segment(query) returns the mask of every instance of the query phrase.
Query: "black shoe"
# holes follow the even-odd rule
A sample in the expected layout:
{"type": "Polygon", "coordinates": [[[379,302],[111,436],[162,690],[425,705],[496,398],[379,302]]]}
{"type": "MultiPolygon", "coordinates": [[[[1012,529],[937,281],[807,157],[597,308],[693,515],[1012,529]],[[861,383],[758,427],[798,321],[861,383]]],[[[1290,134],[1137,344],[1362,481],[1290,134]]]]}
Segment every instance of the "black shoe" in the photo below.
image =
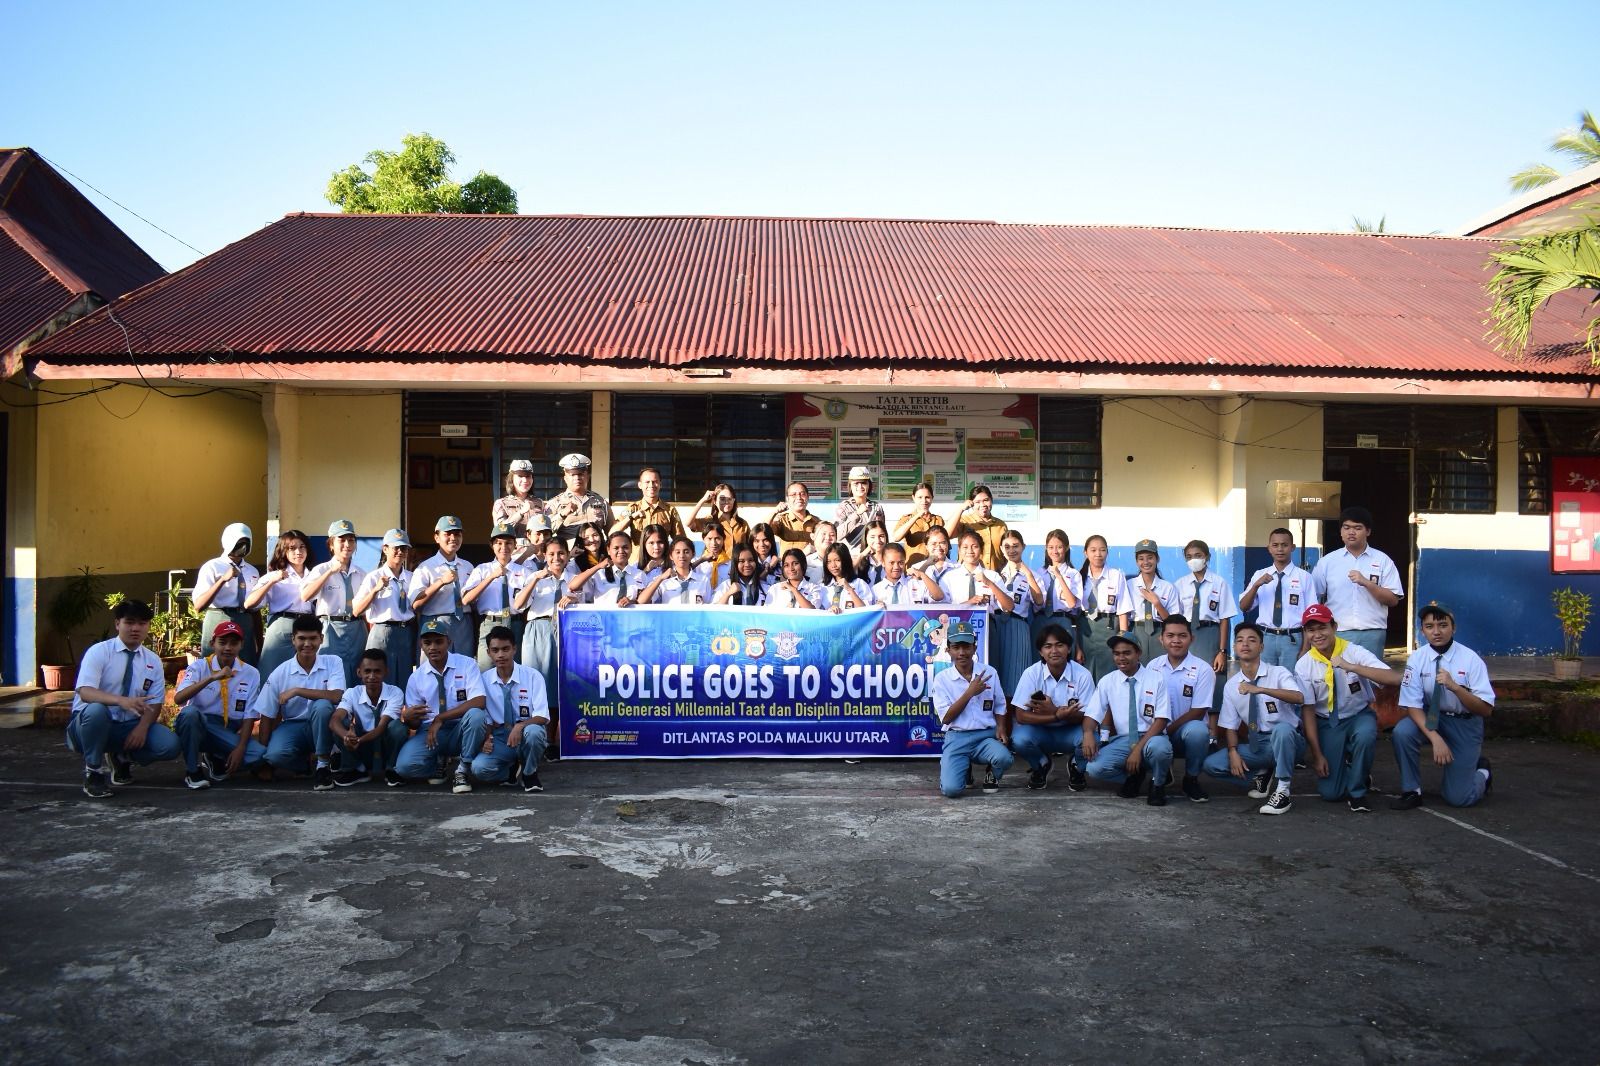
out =
{"type": "Polygon", "coordinates": [[[1166,784],[1152,785],[1147,800],[1147,805],[1158,807],[1167,805],[1166,784]]]}
{"type": "Polygon", "coordinates": [[[1119,788],[1118,796],[1126,799],[1137,798],[1140,794],[1143,787],[1145,772],[1142,766],[1139,771],[1128,776],[1119,788]]]}
{"type": "Polygon", "coordinates": [[[107,752],[102,772],[109,768],[110,783],[116,785],[128,785],[133,783],[132,762],[125,757],[112,755],[107,752]]]}
{"type": "Polygon", "coordinates": [[[1201,803],[1209,801],[1209,795],[1202,789],[1196,776],[1185,776],[1182,783],[1182,791],[1191,802],[1201,803]]]}
{"type": "Polygon", "coordinates": [[[1410,810],[1423,805],[1423,795],[1421,791],[1405,792],[1389,803],[1389,809],[1399,811],[1410,810]]]}
{"type": "Polygon", "coordinates": [[[1272,775],[1270,770],[1262,770],[1253,775],[1247,795],[1252,799],[1267,799],[1271,794],[1272,775]]]}
{"type": "Polygon", "coordinates": [[[1265,815],[1278,815],[1287,813],[1293,806],[1290,794],[1286,791],[1274,791],[1265,804],[1258,808],[1258,813],[1265,815]]]}
{"type": "Polygon", "coordinates": [[[1347,798],[1347,804],[1349,811],[1357,813],[1368,813],[1374,810],[1369,796],[1364,795],[1359,797],[1352,795],[1347,798]]]}
{"type": "Polygon", "coordinates": [[[334,784],[339,787],[350,787],[366,783],[371,780],[371,775],[367,770],[359,768],[343,769],[334,775],[334,784]]]}
{"type": "Polygon", "coordinates": [[[1068,773],[1068,787],[1071,792],[1082,792],[1087,786],[1087,777],[1083,769],[1079,768],[1075,761],[1069,760],[1068,773]]]}
{"type": "Polygon", "coordinates": [[[186,773],[183,779],[183,783],[186,788],[192,790],[200,790],[209,788],[211,783],[209,779],[200,769],[186,773]]]}
{"type": "Polygon", "coordinates": [[[472,792],[472,786],[465,761],[458,763],[454,775],[451,790],[453,794],[464,794],[472,792]]]}
{"type": "Polygon", "coordinates": [[[986,767],[985,776],[982,785],[982,792],[985,794],[993,794],[998,792],[1000,786],[995,777],[993,767],[986,767]]]}
{"type": "Polygon", "coordinates": [[[384,780],[387,787],[392,788],[396,788],[404,786],[406,782],[392,767],[384,772],[384,780]]]}
{"type": "Polygon", "coordinates": [[[427,779],[427,783],[431,786],[444,785],[448,779],[444,770],[442,763],[436,765],[435,769],[431,771],[427,779]]]}
{"type": "Polygon", "coordinates": [[[536,772],[524,772],[522,776],[522,786],[525,793],[543,792],[544,788],[542,784],[538,773],[536,772]]]}
{"type": "Polygon", "coordinates": [[[332,790],[335,786],[334,776],[330,767],[326,765],[320,765],[315,768],[312,777],[312,786],[314,791],[325,791],[332,790]]]}
{"type": "Polygon", "coordinates": [[[93,770],[85,769],[82,789],[85,795],[91,798],[105,798],[111,796],[112,792],[109,786],[109,776],[105,770],[93,770]]]}
{"type": "Polygon", "coordinates": [[[1031,789],[1041,790],[1046,788],[1048,778],[1053,768],[1053,762],[1050,758],[1045,757],[1039,769],[1030,770],[1027,787],[1031,789]]]}
{"type": "Polygon", "coordinates": [[[522,775],[522,768],[520,764],[514,764],[511,769],[509,774],[505,780],[500,783],[502,787],[515,787],[520,784],[520,779],[522,775]]]}
{"type": "Polygon", "coordinates": [[[223,766],[219,766],[218,762],[209,755],[203,753],[198,756],[199,770],[212,784],[223,784],[229,776],[223,766]]]}
{"type": "Polygon", "coordinates": [[[1493,780],[1491,764],[1489,760],[1485,757],[1480,756],[1476,764],[1476,769],[1482,770],[1486,771],[1487,775],[1484,786],[1483,797],[1485,798],[1491,793],[1493,786],[1493,780]]]}
{"type": "Polygon", "coordinates": [[[547,762],[559,761],[561,756],[559,750],[555,744],[548,744],[543,756],[543,760],[547,762]]]}

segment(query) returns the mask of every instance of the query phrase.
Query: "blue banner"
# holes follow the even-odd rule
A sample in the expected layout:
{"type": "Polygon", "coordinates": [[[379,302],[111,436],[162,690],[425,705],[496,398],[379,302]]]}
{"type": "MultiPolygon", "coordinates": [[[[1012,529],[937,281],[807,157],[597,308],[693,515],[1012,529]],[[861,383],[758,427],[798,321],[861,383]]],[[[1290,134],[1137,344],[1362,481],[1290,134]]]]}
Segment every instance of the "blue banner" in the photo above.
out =
{"type": "Polygon", "coordinates": [[[980,608],[870,609],[841,612],[753,609],[733,606],[596,608],[579,605],[560,613],[560,749],[563,758],[769,757],[780,758],[938,756],[943,735],[928,698],[933,676],[951,666],[943,641],[950,622],[966,619],[977,633],[978,661],[987,661],[986,612],[980,608]]]}

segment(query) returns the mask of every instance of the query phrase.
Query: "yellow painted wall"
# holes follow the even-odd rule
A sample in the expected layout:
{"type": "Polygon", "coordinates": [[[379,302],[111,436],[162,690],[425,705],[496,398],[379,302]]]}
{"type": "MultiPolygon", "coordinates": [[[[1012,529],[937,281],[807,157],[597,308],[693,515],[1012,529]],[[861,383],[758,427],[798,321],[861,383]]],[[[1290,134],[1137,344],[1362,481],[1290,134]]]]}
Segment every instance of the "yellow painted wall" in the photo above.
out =
{"type": "MultiPolygon", "coordinates": [[[[1323,412],[1320,406],[1257,400],[1250,404],[1240,428],[1242,439],[1251,445],[1245,450],[1245,486],[1248,496],[1245,508],[1244,544],[1264,548],[1271,529],[1284,526],[1293,530],[1299,540],[1299,523],[1270,518],[1274,501],[1271,483],[1276,480],[1316,481],[1323,478],[1323,412]]],[[[1315,544],[1321,532],[1319,523],[1307,522],[1306,538],[1315,544]]]]}
{"type": "Polygon", "coordinates": [[[281,414],[293,420],[295,432],[283,435],[285,457],[294,468],[292,476],[284,476],[279,518],[283,528],[300,527],[318,541],[334,519],[349,518],[361,537],[378,537],[401,521],[401,428],[402,406],[399,393],[374,394],[302,393],[286,406],[282,395],[277,398],[281,414]]]}
{"type": "MultiPolygon", "coordinates": [[[[111,574],[152,572],[181,567],[191,570],[218,554],[221,529],[232,520],[249,523],[259,534],[253,560],[261,562],[265,516],[265,436],[258,400],[225,392],[187,398],[167,398],[142,387],[122,386],[83,398],[38,409],[36,474],[37,571],[40,578],[65,576],[86,563],[111,574]]],[[[97,384],[52,382],[55,392],[86,392],[97,384]]]]}

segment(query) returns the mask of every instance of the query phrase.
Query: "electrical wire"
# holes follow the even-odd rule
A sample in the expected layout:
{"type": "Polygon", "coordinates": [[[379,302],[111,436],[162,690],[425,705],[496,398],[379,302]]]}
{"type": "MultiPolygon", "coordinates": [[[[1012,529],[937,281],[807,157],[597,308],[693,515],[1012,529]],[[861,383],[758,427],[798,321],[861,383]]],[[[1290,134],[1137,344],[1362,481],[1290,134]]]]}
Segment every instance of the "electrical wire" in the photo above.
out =
{"type": "Polygon", "coordinates": [[[208,254],[118,201],[83,178],[50,158],[38,153],[43,160],[54,168],[66,174],[130,215],[199,255],[203,256],[208,254]]]}

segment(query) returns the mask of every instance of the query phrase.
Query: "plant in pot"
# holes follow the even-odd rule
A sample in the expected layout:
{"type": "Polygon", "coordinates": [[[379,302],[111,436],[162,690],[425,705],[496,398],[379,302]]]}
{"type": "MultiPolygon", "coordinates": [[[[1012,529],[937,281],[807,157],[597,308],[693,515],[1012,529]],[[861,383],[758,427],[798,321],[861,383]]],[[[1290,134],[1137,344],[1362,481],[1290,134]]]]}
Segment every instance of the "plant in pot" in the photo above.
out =
{"type": "Polygon", "coordinates": [[[190,600],[182,596],[180,587],[175,579],[167,591],[167,610],[155,612],[151,623],[149,645],[163,661],[168,682],[174,682],[185,666],[190,656],[198,656],[203,632],[203,615],[195,610],[190,600]]]}
{"type": "Polygon", "coordinates": [[[1563,633],[1563,650],[1554,659],[1555,676],[1559,680],[1576,680],[1581,674],[1581,642],[1589,620],[1592,602],[1592,597],[1571,587],[1554,590],[1552,596],[1555,607],[1555,614],[1563,633]]]}
{"type": "Polygon", "coordinates": [[[46,616],[51,629],[60,637],[67,650],[67,661],[65,665],[41,664],[43,685],[46,690],[57,691],[74,687],[78,657],[73,639],[73,632],[89,622],[100,606],[101,578],[96,570],[84,565],[53,597],[47,609],[46,616]]]}

